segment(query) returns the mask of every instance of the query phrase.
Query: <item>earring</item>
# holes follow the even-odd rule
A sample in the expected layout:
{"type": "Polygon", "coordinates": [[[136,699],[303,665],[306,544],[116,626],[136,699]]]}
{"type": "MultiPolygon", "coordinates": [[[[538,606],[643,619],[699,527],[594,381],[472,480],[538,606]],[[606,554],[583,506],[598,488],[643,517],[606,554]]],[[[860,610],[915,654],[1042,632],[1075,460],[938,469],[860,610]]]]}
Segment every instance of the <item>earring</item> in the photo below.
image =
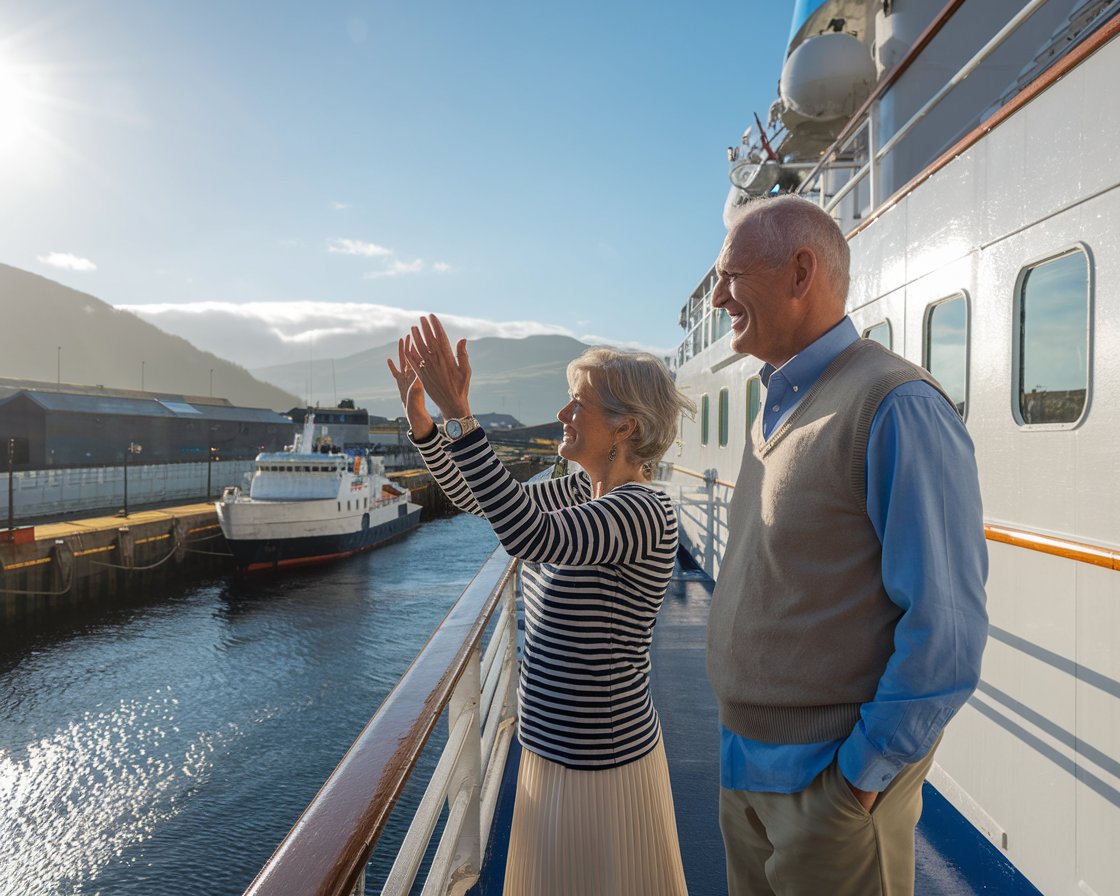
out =
{"type": "Polygon", "coordinates": [[[617,447],[614,445],[612,445],[607,457],[608,461],[612,462],[616,459],[617,455],[617,447]]]}

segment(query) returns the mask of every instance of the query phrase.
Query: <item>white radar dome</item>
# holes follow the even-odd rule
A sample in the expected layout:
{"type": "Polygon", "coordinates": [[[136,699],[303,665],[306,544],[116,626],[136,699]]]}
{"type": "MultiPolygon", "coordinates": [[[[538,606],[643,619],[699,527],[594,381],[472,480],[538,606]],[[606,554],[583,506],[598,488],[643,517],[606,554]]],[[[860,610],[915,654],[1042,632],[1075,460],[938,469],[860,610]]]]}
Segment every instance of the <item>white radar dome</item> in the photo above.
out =
{"type": "Polygon", "coordinates": [[[810,119],[824,120],[851,116],[870,93],[876,81],[876,67],[868,50],[856,37],[842,33],[827,33],[809,39],[796,48],[784,64],[779,85],[779,94],[788,108],[810,119]]]}

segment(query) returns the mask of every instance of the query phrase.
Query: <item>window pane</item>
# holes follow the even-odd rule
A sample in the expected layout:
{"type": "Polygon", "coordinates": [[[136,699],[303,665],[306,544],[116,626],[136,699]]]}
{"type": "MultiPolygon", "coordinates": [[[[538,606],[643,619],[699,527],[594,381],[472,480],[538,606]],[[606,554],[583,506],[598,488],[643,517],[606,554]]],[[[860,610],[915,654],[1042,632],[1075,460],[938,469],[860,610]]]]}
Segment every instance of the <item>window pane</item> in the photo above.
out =
{"type": "Polygon", "coordinates": [[[1018,385],[1019,412],[1023,424],[1072,423],[1079,419],[1085,407],[1088,385],[1088,259],[1082,252],[1076,252],[1029,269],[1023,277],[1019,296],[1018,385]]]}
{"type": "Polygon", "coordinates": [[[705,393],[701,399],[701,436],[700,440],[702,445],[707,445],[709,440],[709,396],[705,393]]]}
{"type": "Polygon", "coordinates": [[[719,447],[726,447],[728,443],[729,429],[729,394],[727,388],[722,388],[719,393],[718,422],[719,430],[718,428],[719,447]]]}
{"type": "Polygon", "coordinates": [[[747,382],[747,398],[746,431],[748,439],[761,407],[760,378],[756,376],[750,378],[747,382]]]}
{"type": "Polygon", "coordinates": [[[879,343],[888,349],[892,349],[892,337],[891,328],[889,322],[884,321],[871,327],[864,331],[863,337],[879,343]]]}
{"type": "Polygon", "coordinates": [[[968,334],[967,329],[967,303],[962,295],[931,306],[926,318],[925,351],[924,363],[927,369],[938,381],[953,402],[961,416],[965,416],[967,393],[968,334]]]}

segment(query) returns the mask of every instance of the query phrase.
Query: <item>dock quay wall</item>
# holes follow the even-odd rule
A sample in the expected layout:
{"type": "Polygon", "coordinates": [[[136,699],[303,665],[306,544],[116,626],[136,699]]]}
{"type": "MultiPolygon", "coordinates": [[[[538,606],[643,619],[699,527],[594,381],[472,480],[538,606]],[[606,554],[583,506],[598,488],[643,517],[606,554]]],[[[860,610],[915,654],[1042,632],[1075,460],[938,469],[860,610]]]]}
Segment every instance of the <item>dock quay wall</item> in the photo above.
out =
{"type": "Polygon", "coordinates": [[[44,614],[133,590],[149,592],[169,582],[194,575],[219,574],[233,568],[213,504],[205,503],[131,513],[128,517],[104,517],[36,526],[31,540],[19,539],[0,544],[0,621],[44,614]]]}
{"type": "MultiPolygon", "coordinates": [[[[11,487],[13,515],[16,522],[79,512],[99,512],[121,508],[124,502],[125,470],[123,465],[102,466],[76,468],[47,468],[13,472],[11,487]]],[[[193,501],[206,496],[209,476],[211,495],[217,498],[225,485],[242,485],[246,474],[253,471],[253,459],[198,461],[163,464],[129,464],[127,472],[128,503],[133,506],[181,501],[193,501]]],[[[9,518],[9,474],[5,470],[0,476],[0,526],[6,525],[9,518]]]]}

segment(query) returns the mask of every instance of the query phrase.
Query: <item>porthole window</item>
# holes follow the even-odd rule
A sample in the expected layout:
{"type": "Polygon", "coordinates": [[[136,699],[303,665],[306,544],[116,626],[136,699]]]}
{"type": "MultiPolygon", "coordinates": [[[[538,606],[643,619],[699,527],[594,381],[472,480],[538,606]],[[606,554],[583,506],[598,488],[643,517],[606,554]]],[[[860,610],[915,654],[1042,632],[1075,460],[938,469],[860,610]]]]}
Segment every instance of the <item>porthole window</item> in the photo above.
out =
{"type": "Polygon", "coordinates": [[[705,394],[701,396],[700,421],[700,441],[701,445],[707,445],[709,441],[709,396],[705,394]]]}
{"type": "Polygon", "coordinates": [[[941,385],[962,417],[966,415],[968,356],[968,310],[965,295],[957,295],[930,305],[926,311],[923,338],[923,364],[941,385]]]}
{"type": "Polygon", "coordinates": [[[753,376],[747,380],[746,399],[746,434],[749,439],[753,428],[761,407],[761,382],[759,376],[753,376]]]}
{"type": "Polygon", "coordinates": [[[1020,278],[1015,302],[1015,387],[1014,406],[1018,424],[1026,426],[1071,426],[1081,419],[1087,406],[1090,363],[1090,277],[1088,256],[1079,249],[1024,270],[1020,278]]]}
{"type": "Polygon", "coordinates": [[[718,441],[719,447],[726,447],[729,439],[729,390],[726,388],[722,388],[719,393],[718,400],[718,441]]]}
{"type": "Polygon", "coordinates": [[[893,349],[892,338],[892,331],[889,321],[884,321],[869,327],[863,331],[863,337],[870,340],[877,342],[888,349],[893,349]]]}

